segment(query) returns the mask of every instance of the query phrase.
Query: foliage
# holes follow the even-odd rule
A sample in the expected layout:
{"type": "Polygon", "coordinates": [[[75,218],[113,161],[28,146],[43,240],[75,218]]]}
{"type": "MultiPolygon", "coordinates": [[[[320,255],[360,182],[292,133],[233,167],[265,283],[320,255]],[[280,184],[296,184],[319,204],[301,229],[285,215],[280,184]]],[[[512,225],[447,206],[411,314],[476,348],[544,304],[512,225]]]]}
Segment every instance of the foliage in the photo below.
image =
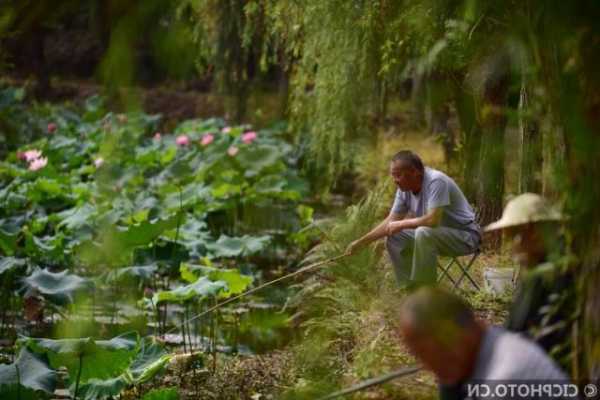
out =
{"type": "Polygon", "coordinates": [[[57,373],[48,367],[47,362],[43,360],[40,356],[36,355],[26,348],[22,348],[18,357],[13,364],[5,365],[0,365],[0,393],[3,399],[11,400],[16,399],[37,399],[43,397],[47,397],[53,393],[55,389],[57,380],[57,373]]]}
{"type": "Polygon", "coordinates": [[[179,396],[178,392],[176,388],[164,388],[160,389],[155,389],[145,394],[142,400],[178,400],[179,396]]]}

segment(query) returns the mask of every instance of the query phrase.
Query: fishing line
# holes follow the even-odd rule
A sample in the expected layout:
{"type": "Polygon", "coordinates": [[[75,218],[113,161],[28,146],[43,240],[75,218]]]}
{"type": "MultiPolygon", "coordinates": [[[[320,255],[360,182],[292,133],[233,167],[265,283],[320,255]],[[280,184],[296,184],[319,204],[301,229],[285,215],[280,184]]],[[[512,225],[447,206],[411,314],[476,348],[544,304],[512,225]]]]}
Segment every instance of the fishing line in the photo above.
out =
{"type": "MultiPolygon", "coordinates": [[[[196,315],[189,319],[183,321],[182,324],[187,324],[225,305],[262,289],[273,284],[300,274],[317,268],[330,263],[334,262],[350,255],[351,254],[344,254],[321,261],[317,262],[301,268],[298,270],[273,280],[265,283],[240,294],[230,298],[196,315]]],[[[166,335],[175,331],[179,328],[176,326],[163,333],[166,335]]]]}

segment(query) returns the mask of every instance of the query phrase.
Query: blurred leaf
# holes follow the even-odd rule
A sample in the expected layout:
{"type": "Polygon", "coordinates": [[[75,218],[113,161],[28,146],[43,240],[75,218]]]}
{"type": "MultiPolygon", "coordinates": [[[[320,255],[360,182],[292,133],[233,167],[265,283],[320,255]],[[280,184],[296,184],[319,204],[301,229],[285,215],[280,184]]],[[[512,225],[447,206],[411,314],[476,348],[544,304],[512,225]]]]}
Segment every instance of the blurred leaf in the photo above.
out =
{"type": "Polygon", "coordinates": [[[73,274],[69,274],[67,270],[57,273],[53,273],[46,269],[36,269],[31,275],[23,279],[24,287],[28,289],[33,289],[52,302],[56,304],[63,305],[73,302],[75,295],[79,292],[88,290],[92,285],[91,281],[73,274]]]}
{"type": "Polygon", "coordinates": [[[154,274],[158,271],[158,267],[155,263],[151,265],[143,266],[135,266],[120,268],[113,270],[108,273],[106,277],[106,281],[110,283],[115,283],[120,282],[124,280],[132,279],[144,281],[148,281],[152,280],[154,274]]]}
{"type": "Polygon", "coordinates": [[[245,291],[250,284],[252,283],[253,279],[251,276],[243,275],[238,269],[223,269],[201,265],[194,265],[186,263],[182,263],[180,269],[182,279],[188,282],[194,282],[204,275],[213,281],[223,281],[227,283],[228,291],[222,294],[227,296],[232,295],[239,294],[245,291]]]}
{"type": "Polygon", "coordinates": [[[195,282],[188,285],[182,286],[170,291],[162,291],[155,293],[152,300],[155,305],[156,305],[162,302],[176,302],[181,303],[197,297],[201,299],[208,297],[215,296],[221,292],[227,290],[227,284],[222,281],[214,282],[206,277],[202,277],[195,282]]]}
{"type": "Polygon", "coordinates": [[[4,400],[13,400],[38,399],[43,396],[38,392],[46,393],[43,397],[53,394],[56,387],[57,380],[57,376],[56,372],[50,369],[45,361],[40,357],[34,354],[28,348],[22,348],[17,359],[13,364],[5,365],[0,365],[0,397],[4,400]]]}
{"type": "Polygon", "coordinates": [[[57,226],[57,228],[63,227],[63,226],[70,230],[76,230],[86,225],[91,225],[93,220],[93,216],[95,216],[97,211],[96,208],[86,203],[85,205],[71,209],[66,210],[58,213],[58,217],[62,220],[57,226]]]}
{"type": "Polygon", "coordinates": [[[17,268],[22,267],[26,265],[26,260],[24,259],[20,259],[12,257],[2,257],[4,258],[0,258],[0,275],[15,268],[17,268]]]}
{"type": "Polygon", "coordinates": [[[179,400],[179,396],[178,392],[176,388],[162,388],[160,389],[154,389],[149,392],[145,394],[142,400],[179,400]]]}
{"type": "Polygon", "coordinates": [[[132,383],[137,385],[148,381],[164,368],[171,359],[172,355],[166,352],[163,347],[146,339],[142,341],[140,350],[130,366],[127,374],[132,383]]]}
{"type": "MultiPolygon", "coordinates": [[[[115,397],[121,393],[127,386],[127,382],[123,376],[119,376],[117,377],[103,380],[93,378],[84,383],[79,385],[77,396],[78,399],[89,400],[98,400],[115,397]]],[[[70,388],[71,393],[74,393],[75,389],[74,382],[70,388]]]]}
{"type": "Polygon", "coordinates": [[[139,341],[138,333],[130,332],[108,340],[101,340],[95,341],[90,338],[53,340],[49,339],[23,338],[18,341],[38,354],[46,354],[52,367],[56,369],[64,365],[68,369],[70,383],[74,382],[78,376],[81,360],[81,382],[85,383],[92,379],[111,379],[125,371],[130,362],[138,351],[139,341]]]}
{"type": "Polygon", "coordinates": [[[264,249],[271,239],[269,235],[263,236],[259,236],[257,237],[245,235],[241,237],[230,237],[222,234],[216,242],[207,244],[207,248],[217,257],[231,257],[244,256],[256,253],[264,249]]]}
{"type": "Polygon", "coordinates": [[[254,145],[241,149],[236,158],[239,162],[247,177],[252,177],[257,175],[264,169],[273,165],[279,161],[282,155],[277,147],[269,145],[254,145]]]}

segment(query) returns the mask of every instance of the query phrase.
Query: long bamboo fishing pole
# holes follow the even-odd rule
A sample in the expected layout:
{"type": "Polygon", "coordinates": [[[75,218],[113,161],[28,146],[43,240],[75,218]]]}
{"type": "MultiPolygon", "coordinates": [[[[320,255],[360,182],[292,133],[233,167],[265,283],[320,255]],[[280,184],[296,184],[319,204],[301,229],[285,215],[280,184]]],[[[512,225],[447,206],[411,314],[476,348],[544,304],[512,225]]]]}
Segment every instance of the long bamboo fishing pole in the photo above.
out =
{"type": "Polygon", "coordinates": [[[388,381],[413,374],[417,372],[422,369],[420,366],[409,366],[377,377],[360,382],[357,384],[347,388],[330,394],[324,397],[322,397],[318,400],[329,400],[352,393],[374,386],[379,385],[388,381]]]}
{"type": "MultiPolygon", "coordinates": [[[[350,255],[351,254],[346,253],[344,254],[311,264],[291,273],[265,283],[224,301],[206,310],[183,322],[184,323],[189,323],[225,305],[262,289],[273,284],[311,270],[316,269],[325,265],[336,261],[350,255]]],[[[173,327],[164,334],[168,334],[177,330],[177,327],[173,327]]]]}

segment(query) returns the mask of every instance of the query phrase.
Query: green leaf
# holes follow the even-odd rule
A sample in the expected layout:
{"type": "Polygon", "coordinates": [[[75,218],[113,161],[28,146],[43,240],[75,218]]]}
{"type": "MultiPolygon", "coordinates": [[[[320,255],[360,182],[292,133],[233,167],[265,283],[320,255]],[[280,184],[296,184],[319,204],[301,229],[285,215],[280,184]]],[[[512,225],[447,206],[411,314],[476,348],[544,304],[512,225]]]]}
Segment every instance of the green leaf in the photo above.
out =
{"type": "Polygon", "coordinates": [[[243,275],[238,269],[224,269],[201,265],[194,265],[186,263],[182,263],[180,267],[181,277],[188,282],[195,282],[199,277],[204,276],[208,277],[211,281],[223,281],[227,283],[228,291],[222,294],[228,296],[243,293],[253,281],[252,276],[243,275]]]}
{"type": "Polygon", "coordinates": [[[1,276],[4,272],[9,271],[15,268],[19,268],[25,266],[26,264],[26,260],[24,259],[20,259],[12,257],[2,257],[4,258],[0,258],[0,274],[1,276]]]}
{"type": "Polygon", "coordinates": [[[151,265],[143,266],[135,266],[120,268],[109,272],[106,277],[106,282],[113,283],[120,282],[133,279],[134,280],[148,281],[152,279],[154,274],[158,271],[158,267],[155,263],[151,265]]]}
{"type": "Polygon", "coordinates": [[[145,221],[138,224],[128,226],[127,228],[112,228],[108,234],[114,246],[115,250],[120,249],[123,251],[134,247],[148,244],[160,235],[166,230],[175,228],[179,222],[180,225],[185,222],[185,214],[172,214],[169,218],[163,219],[159,219],[152,221],[145,221]]]}
{"type": "Polygon", "coordinates": [[[245,173],[247,177],[257,176],[263,169],[273,166],[279,161],[282,155],[277,147],[269,145],[254,145],[242,149],[236,157],[245,173]]]}
{"type": "Polygon", "coordinates": [[[127,374],[131,382],[137,385],[146,382],[152,378],[165,367],[165,365],[171,360],[172,355],[166,352],[163,347],[148,340],[143,340],[141,346],[140,351],[130,366],[127,374]]]}
{"type": "Polygon", "coordinates": [[[188,285],[182,286],[170,291],[160,291],[154,294],[152,300],[155,306],[156,305],[162,302],[174,302],[181,303],[199,297],[201,300],[207,297],[215,296],[222,292],[227,290],[227,283],[220,281],[214,282],[206,277],[202,277],[195,282],[188,285]]]}
{"type": "Polygon", "coordinates": [[[96,208],[88,204],[83,205],[83,206],[72,209],[66,210],[58,214],[58,216],[62,221],[57,225],[57,228],[65,227],[70,230],[75,230],[87,225],[91,225],[91,219],[95,216],[96,212],[96,208]]]}
{"type": "Polygon", "coordinates": [[[93,285],[90,280],[73,274],[69,274],[67,270],[56,273],[51,272],[46,269],[36,269],[32,274],[23,280],[25,288],[34,289],[47,299],[56,304],[63,305],[73,302],[75,295],[79,292],[86,291],[93,285]]]}
{"type": "Polygon", "coordinates": [[[0,249],[2,249],[6,255],[14,255],[14,251],[15,251],[19,233],[21,228],[15,223],[11,221],[7,220],[0,220],[0,249]]]}
{"type": "MultiPolygon", "coordinates": [[[[84,383],[80,384],[77,395],[77,399],[90,400],[97,400],[116,397],[118,395],[126,388],[128,384],[124,376],[120,376],[106,380],[98,379],[91,379],[84,383]]],[[[71,393],[74,393],[76,384],[72,383],[70,389],[71,393]]]]}
{"type": "Polygon", "coordinates": [[[5,365],[0,365],[0,396],[3,400],[22,399],[39,399],[39,392],[53,394],[56,387],[57,377],[56,372],[50,369],[45,361],[40,357],[34,354],[28,348],[22,348],[17,359],[13,364],[5,365]]]}
{"type": "Polygon", "coordinates": [[[103,340],[95,341],[90,338],[66,339],[56,340],[48,339],[24,338],[19,341],[36,353],[47,355],[51,366],[55,369],[64,366],[68,369],[70,383],[75,382],[79,372],[81,360],[81,382],[85,383],[92,379],[111,379],[124,372],[137,352],[139,338],[137,333],[131,332],[116,337],[110,340],[103,340]]]}
{"type": "Polygon", "coordinates": [[[179,396],[178,392],[176,388],[162,388],[160,389],[154,389],[149,392],[145,394],[142,400],[179,400],[179,396]]]}
{"type": "Polygon", "coordinates": [[[268,194],[269,193],[277,193],[282,191],[286,184],[286,181],[279,175],[269,175],[262,177],[254,184],[253,189],[258,193],[268,194]]]}
{"type": "Polygon", "coordinates": [[[270,235],[256,237],[245,235],[241,237],[229,237],[225,235],[221,235],[218,240],[214,243],[207,244],[207,248],[214,253],[215,257],[231,257],[246,256],[263,250],[270,240],[270,235]]]}
{"type": "Polygon", "coordinates": [[[210,201],[210,188],[200,183],[193,183],[186,185],[182,190],[180,195],[179,190],[168,195],[165,200],[165,204],[169,210],[174,210],[181,208],[179,207],[185,208],[196,204],[201,201],[207,202],[210,201]]]}

